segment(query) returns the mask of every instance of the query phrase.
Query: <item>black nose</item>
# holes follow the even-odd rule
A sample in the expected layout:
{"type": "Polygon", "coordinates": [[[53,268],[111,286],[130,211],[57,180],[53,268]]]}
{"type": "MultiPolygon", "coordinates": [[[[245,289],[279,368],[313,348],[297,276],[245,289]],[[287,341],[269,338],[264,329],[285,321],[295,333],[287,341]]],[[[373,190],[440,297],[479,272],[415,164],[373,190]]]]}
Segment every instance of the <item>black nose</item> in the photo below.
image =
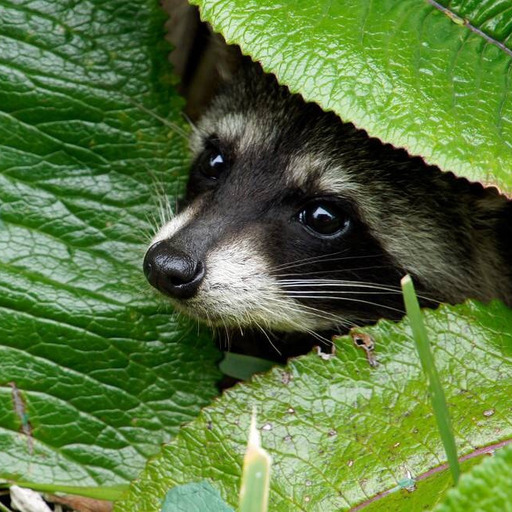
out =
{"type": "Polygon", "coordinates": [[[143,267],[144,273],[150,284],[160,291],[174,298],[183,299],[190,298],[195,295],[204,277],[205,271],[205,265],[193,257],[182,252],[178,249],[173,247],[169,241],[165,240],[153,244],[148,250],[144,258],[143,267]]]}

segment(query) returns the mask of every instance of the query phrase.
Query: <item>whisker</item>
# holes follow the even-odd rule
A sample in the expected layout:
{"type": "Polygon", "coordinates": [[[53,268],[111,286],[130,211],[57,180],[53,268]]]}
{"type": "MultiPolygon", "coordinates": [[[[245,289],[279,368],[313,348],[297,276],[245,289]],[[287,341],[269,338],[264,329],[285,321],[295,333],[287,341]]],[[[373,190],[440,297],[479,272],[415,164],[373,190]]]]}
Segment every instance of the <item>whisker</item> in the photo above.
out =
{"type": "Polygon", "coordinates": [[[172,194],[167,193],[164,185],[153,172],[149,170],[148,172],[152,179],[151,194],[150,196],[154,205],[154,207],[151,212],[146,212],[144,216],[146,223],[151,227],[144,232],[145,241],[150,242],[154,237],[160,228],[171,220],[175,215],[175,209],[174,212],[170,202],[170,197],[177,197],[177,194],[172,193],[172,194]]]}
{"type": "MultiPolygon", "coordinates": [[[[337,293],[356,294],[370,294],[375,295],[380,293],[385,294],[394,294],[401,295],[402,292],[400,286],[388,285],[383,285],[375,283],[370,283],[359,281],[320,279],[291,279],[287,280],[279,280],[280,286],[290,295],[295,292],[294,288],[302,288],[305,293],[310,293],[316,290],[308,290],[305,288],[356,288],[374,290],[374,292],[368,291],[337,291],[337,293]]],[[[419,298],[429,301],[435,304],[441,304],[439,301],[427,295],[421,294],[417,294],[419,298]]],[[[328,292],[332,293],[333,289],[328,292]]]]}
{"type": "Polygon", "coordinates": [[[306,329],[306,332],[313,337],[322,343],[323,345],[328,346],[332,345],[332,341],[329,339],[324,337],[312,330],[308,329],[306,329]]]}
{"type": "MultiPolygon", "coordinates": [[[[282,305],[284,310],[298,314],[303,314],[304,310],[310,312],[312,316],[318,319],[327,321],[333,325],[333,328],[339,331],[347,329],[356,325],[354,322],[345,318],[341,318],[340,315],[336,315],[307,305],[301,304],[296,307],[282,300],[274,298],[270,298],[277,306],[282,305]]],[[[331,340],[322,336],[313,330],[302,326],[302,330],[321,342],[323,344],[328,346],[332,344],[331,340]]]]}
{"type": "MultiPolygon", "coordinates": [[[[383,295],[398,295],[401,293],[393,290],[391,291],[386,290],[374,291],[357,291],[353,290],[347,291],[329,290],[329,295],[383,295]]],[[[327,291],[325,290],[296,290],[286,293],[291,297],[295,297],[297,293],[302,294],[309,294],[322,293],[327,291]]]]}
{"type": "Polygon", "coordinates": [[[224,327],[225,335],[225,341],[226,351],[228,351],[229,352],[231,348],[231,340],[228,328],[223,318],[221,318],[221,321],[224,327]]]}
{"type": "Polygon", "coordinates": [[[182,117],[183,117],[194,132],[198,134],[202,134],[202,132],[197,126],[185,112],[181,112],[182,117]]]}
{"type": "Polygon", "coordinates": [[[311,299],[334,300],[338,300],[352,302],[356,302],[374,306],[390,310],[397,312],[401,314],[405,314],[405,310],[398,309],[387,305],[359,299],[343,297],[335,297],[327,295],[293,295],[293,298],[301,299],[311,299]]]}
{"type": "Polygon", "coordinates": [[[327,280],[323,281],[317,280],[280,280],[279,283],[282,288],[287,289],[299,288],[303,287],[304,289],[309,288],[351,288],[368,289],[386,292],[393,292],[400,293],[400,288],[392,285],[385,285],[354,281],[337,281],[327,280]]]}
{"type": "Polygon", "coordinates": [[[290,265],[305,263],[309,262],[313,260],[320,261],[325,258],[331,257],[342,254],[347,251],[336,251],[336,252],[319,255],[305,258],[301,259],[275,266],[272,270],[277,270],[290,265]]]}
{"type": "Polygon", "coordinates": [[[341,324],[350,325],[349,321],[344,318],[342,318],[338,315],[313,307],[309,305],[302,304],[292,305],[287,302],[283,300],[269,297],[268,299],[274,303],[276,307],[281,306],[283,307],[283,312],[291,312],[297,315],[303,315],[305,309],[311,313],[314,318],[327,321],[332,324],[338,325],[341,324]]]}
{"type": "MultiPolygon", "coordinates": [[[[390,265],[378,265],[374,266],[357,267],[344,269],[333,269],[313,271],[309,272],[309,270],[306,275],[310,276],[311,275],[329,274],[348,273],[358,271],[372,270],[381,269],[391,269],[390,265]]],[[[295,277],[302,274],[293,273],[277,274],[272,273],[272,276],[277,278],[284,277],[295,277]]]]}
{"type": "Polygon", "coordinates": [[[279,350],[271,340],[270,337],[263,327],[258,323],[256,322],[255,324],[261,331],[267,339],[272,348],[276,351],[278,355],[282,356],[282,354],[279,350]]]}
{"type": "Polygon", "coordinates": [[[319,286],[337,286],[346,287],[355,286],[380,288],[397,290],[400,288],[394,285],[388,284],[373,283],[364,281],[341,280],[327,279],[284,279],[279,281],[278,283],[289,286],[302,285],[300,284],[319,286]]]}
{"type": "Polygon", "coordinates": [[[149,244],[154,237],[158,229],[158,221],[154,213],[155,212],[146,212],[144,216],[145,223],[147,224],[147,228],[141,230],[141,239],[145,244],[149,244]]]}
{"type": "Polygon", "coordinates": [[[173,130],[173,131],[184,139],[188,141],[189,136],[187,132],[178,125],[159,115],[154,112],[138,102],[129,97],[126,98],[138,109],[156,119],[166,126],[173,130]]]}
{"type": "Polygon", "coordinates": [[[351,256],[333,257],[339,254],[342,254],[347,251],[337,251],[339,252],[330,253],[294,261],[279,265],[275,266],[271,271],[272,275],[276,271],[280,270],[284,270],[290,268],[295,268],[306,265],[310,264],[319,263],[333,262],[338,261],[345,261],[357,259],[377,258],[383,256],[380,254],[369,255],[359,256],[351,256]]]}

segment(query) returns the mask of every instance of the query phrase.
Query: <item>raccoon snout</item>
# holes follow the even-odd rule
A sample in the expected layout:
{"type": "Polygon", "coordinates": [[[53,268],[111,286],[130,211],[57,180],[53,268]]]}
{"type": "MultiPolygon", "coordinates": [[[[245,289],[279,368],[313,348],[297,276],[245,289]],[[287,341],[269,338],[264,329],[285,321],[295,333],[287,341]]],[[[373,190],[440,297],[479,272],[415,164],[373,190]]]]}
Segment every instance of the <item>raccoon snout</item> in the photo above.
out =
{"type": "Polygon", "coordinates": [[[205,274],[205,267],[204,263],[172,246],[166,239],[155,243],[150,247],[146,253],[143,264],[143,270],[146,277],[150,284],[161,292],[173,298],[182,299],[187,299],[192,297],[196,294],[205,274]]]}

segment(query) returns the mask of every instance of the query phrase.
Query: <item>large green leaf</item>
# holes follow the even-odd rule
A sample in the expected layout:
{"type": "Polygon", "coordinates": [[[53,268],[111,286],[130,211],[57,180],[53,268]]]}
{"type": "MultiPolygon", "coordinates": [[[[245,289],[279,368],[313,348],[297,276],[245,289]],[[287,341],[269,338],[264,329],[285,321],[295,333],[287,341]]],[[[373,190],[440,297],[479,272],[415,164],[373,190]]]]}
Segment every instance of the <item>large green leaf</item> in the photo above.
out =
{"type": "Polygon", "coordinates": [[[480,465],[472,469],[472,471],[462,477],[458,486],[450,491],[444,504],[436,508],[436,512],[477,512],[482,511],[509,512],[512,508],[512,488],[511,484],[512,472],[512,448],[509,446],[500,451],[493,457],[486,460],[480,465]]]}
{"type": "Polygon", "coordinates": [[[182,103],[170,86],[173,80],[167,68],[167,48],[162,44],[164,18],[156,0],[83,0],[0,1],[0,477],[75,485],[115,484],[134,478],[144,461],[215,396],[215,349],[197,330],[178,324],[162,301],[151,294],[140,269],[144,247],[158,221],[160,195],[176,189],[186,157],[186,139],[147,112],[179,122],[182,103]]]}
{"type": "MultiPolygon", "coordinates": [[[[355,346],[348,336],[338,343],[336,356],[326,360],[314,354],[295,360],[287,367],[226,392],[219,402],[203,411],[196,421],[183,429],[175,440],[155,459],[149,463],[141,479],[134,483],[130,493],[116,510],[145,511],[159,510],[159,501],[171,486],[202,480],[212,483],[231,506],[236,504],[251,407],[257,405],[263,447],[273,456],[270,510],[283,511],[307,510],[311,511],[346,510],[386,490],[396,488],[403,479],[416,478],[446,461],[428,396],[427,388],[407,322],[399,325],[384,321],[369,330],[375,341],[379,365],[375,369],[370,366],[363,351],[355,346]]],[[[443,307],[438,311],[425,314],[430,337],[435,341],[434,354],[451,412],[459,454],[467,454],[494,441],[512,437],[512,424],[510,420],[510,396],[512,392],[512,312],[496,303],[487,308],[478,304],[469,303],[458,307],[443,307]]],[[[416,492],[428,492],[433,486],[420,486],[416,492]]],[[[435,487],[446,491],[446,484],[435,487]]]]}
{"type": "Polygon", "coordinates": [[[301,92],[306,99],[316,101],[326,109],[332,109],[347,121],[351,121],[371,134],[424,157],[430,162],[474,180],[493,183],[512,191],[511,163],[512,159],[512,106],[510,93],[511,52],[507,46],[512,30],[510,2],[498,0],[445,1],[446,6],[423,0],[285,0],[277,3],[273,0],[193,0],[200,6],[203,18],[207,20],[231,42],[240,44],[243,51],[257,59],[295,92],[301,92]]]}

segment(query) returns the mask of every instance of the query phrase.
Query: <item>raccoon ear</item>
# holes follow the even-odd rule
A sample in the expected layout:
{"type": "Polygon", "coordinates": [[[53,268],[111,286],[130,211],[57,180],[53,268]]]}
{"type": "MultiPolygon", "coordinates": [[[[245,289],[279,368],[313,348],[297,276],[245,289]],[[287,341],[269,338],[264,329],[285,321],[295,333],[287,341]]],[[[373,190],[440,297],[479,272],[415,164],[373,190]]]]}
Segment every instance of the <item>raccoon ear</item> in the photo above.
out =
{"type": "Polygon", "coordinates": [[[212,33],[212,52],[213,62],[215,63],[216,71],[222,82],[230,81],[235,73],[239,68],[243,58],[240,48],[236,45],[228,45],[221,34],[212,33]]]}
{"type": "Polygon", "coordinates": [[[231,80],[241,66],[244,59],[239,47],[235,45],[228,45],[225,41],[222,35],[215,33],[208,24],[203,24],[203,28],[207,33],[206,41],[202,50],[201,56],[197,63],[186,94],[187,102],[186,112],[192,120],[197,120],[205,110],[222,85],[231,80]]]}
{"type": "Polygon", "coordinates": [[[165,4],[171,15],[168,25],[168,38],[175,48],[171,53],[170,58],[177,74],[181,77],[180,92],[187,100],[185,112],[190,119],[196,120],[210,102],[220,85],[230,79],[239,66],[242,54],[237,46],[228,46],[222,36],[213,32],[209,25],[200,21],[199,13],[197,7],[190,6],[186,0],[168,0],[165,4]]]}

